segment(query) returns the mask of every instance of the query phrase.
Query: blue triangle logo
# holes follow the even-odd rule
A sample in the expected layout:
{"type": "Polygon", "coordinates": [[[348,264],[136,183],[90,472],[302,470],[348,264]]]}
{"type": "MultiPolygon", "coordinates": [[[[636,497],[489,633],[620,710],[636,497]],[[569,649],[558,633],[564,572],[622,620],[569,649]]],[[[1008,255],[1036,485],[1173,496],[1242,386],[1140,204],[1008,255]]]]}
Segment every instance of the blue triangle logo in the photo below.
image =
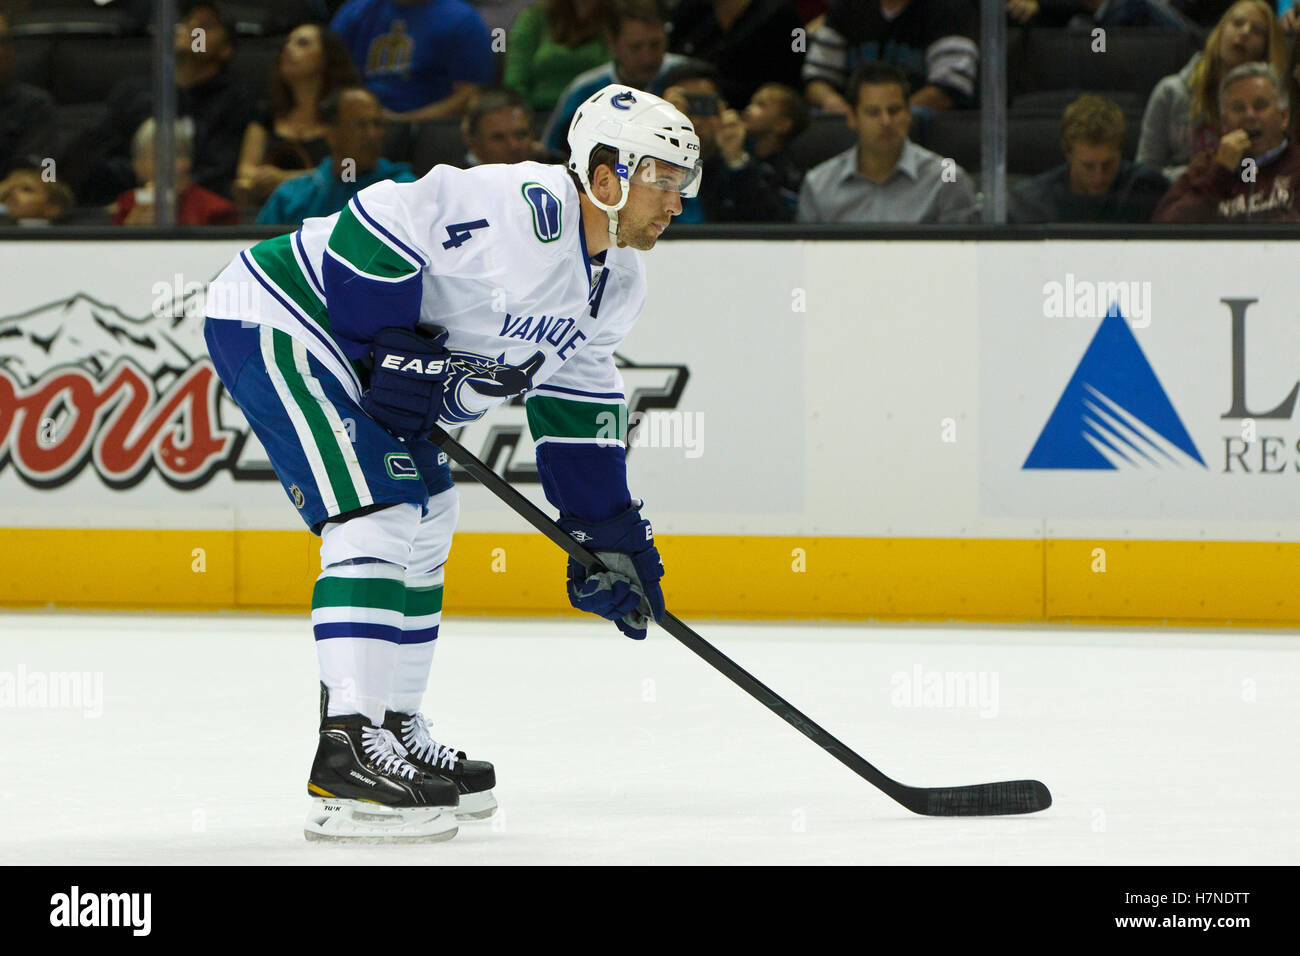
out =
{"type": "Polygon", "coordinates": [[[1096,333],[1025,462],[1022,469],[1070,469],[1107,470],[1177,466],[1190,461],[1207,467],[1121,313],[1113,306],[1096,333]]]}

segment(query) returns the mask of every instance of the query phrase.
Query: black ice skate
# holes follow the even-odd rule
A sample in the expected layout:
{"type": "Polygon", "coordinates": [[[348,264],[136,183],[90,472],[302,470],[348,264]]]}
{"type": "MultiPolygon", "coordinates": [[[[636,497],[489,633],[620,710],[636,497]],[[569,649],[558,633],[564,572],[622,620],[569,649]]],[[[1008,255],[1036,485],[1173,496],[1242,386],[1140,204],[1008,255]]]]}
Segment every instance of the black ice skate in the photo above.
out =
{"type": "Polygon", "coordinates": [[[458,788],[444,777],[427,775],[404,759],[404,751],[389,731],[371,725],[365,716],[357,714],[322,719],[319,742],[307,789],[313,799],[304,830],[308,840],[368,840],[378,842],[400,842],[448,840],[456,834],[455,812],[458,802],[458,788]]]}
{"type": "Polygon", "coordinates": [[[421,713],[408,714],[389,711],[385,713],[384,729],[391,731],[406,751],[406,759],[426,774],[432,774],[453,782],[459,792],[459,803],[455,815],[457,820],[479,820],[492,816],[498,805],[492,792],[495,782],[494,766],[487,761],[468,760],[465,753],[450,746],[444,746],[432,739],[426,720],[421,713]]]}

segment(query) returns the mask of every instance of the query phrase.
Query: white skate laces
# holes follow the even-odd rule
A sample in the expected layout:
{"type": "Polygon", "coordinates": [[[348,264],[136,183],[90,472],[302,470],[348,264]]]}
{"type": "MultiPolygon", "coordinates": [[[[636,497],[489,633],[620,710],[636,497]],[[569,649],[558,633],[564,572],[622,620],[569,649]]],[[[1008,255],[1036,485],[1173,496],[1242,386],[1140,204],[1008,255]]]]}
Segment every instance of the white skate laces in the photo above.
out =
{"type": "Polygon", "coordinates": [[[362,743],[367,755],[372,759],[381,771],[395,773],[407,779],[414,779],[418,770],[404,759],[406,752],[391,731],[372,726],[364,726],[362,730],[362,743]]]}
{"type": "Polygon", "coordinates": [[[454,770],[459,752],[456,748],[449,746],[442,746],[432,739],[426,720],[421,713],[416,713],[409,719],[402,722],[403,741],[409,750],[418,758],[436,767],[454,770]]]}

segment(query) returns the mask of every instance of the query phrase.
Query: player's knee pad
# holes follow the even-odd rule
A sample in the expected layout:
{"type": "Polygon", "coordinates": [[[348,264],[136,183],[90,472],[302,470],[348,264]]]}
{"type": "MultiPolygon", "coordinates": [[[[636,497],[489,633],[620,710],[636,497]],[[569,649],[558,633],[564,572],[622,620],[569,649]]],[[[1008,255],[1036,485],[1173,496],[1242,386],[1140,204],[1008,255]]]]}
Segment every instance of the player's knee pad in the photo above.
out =
{"type": "Polygon", "coordinates": [[[413,573],[429,573],[446,563],[459,513],[459,500],[457,489],[453,486],[429,498],[411,549],[409,568],[413,573]]]}
{"type": "Polygon", "coordinates": [[[325,523],[321,531],[321,561],[322,569],[360,559],[376,559],[406,568],[410,562],[412,545],[420,525],[420,506],[410,503],[403,503],[325,523]]]}

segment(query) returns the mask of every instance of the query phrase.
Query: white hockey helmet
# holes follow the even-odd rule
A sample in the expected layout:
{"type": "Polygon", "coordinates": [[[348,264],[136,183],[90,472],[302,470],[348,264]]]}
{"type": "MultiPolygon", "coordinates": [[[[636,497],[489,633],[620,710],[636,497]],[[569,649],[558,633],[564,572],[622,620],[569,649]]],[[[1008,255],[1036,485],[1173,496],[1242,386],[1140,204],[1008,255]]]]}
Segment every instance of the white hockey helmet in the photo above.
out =
{"type": "Polygon", "coordinates": [[[620,84],[610,84],[591,96],[576,110],[568,131],[570,154],[568,168],[577,175],[589,199],[608,214],[611,240],[616,238],[618,211],[626,204],[631,178],[644,158],[651,158],[682,168],[687,175],[677,189],[685,199],[698,194],[701,168],[699,139],[690,120],[674,106],[658,96],[620,84]],[[614,206],[602,202],[592,193],[588,172],[591,154],[594,148],[601,145],[616,149],[618,157],[615,169],[621,185],[621,197],[614,206]]]}

